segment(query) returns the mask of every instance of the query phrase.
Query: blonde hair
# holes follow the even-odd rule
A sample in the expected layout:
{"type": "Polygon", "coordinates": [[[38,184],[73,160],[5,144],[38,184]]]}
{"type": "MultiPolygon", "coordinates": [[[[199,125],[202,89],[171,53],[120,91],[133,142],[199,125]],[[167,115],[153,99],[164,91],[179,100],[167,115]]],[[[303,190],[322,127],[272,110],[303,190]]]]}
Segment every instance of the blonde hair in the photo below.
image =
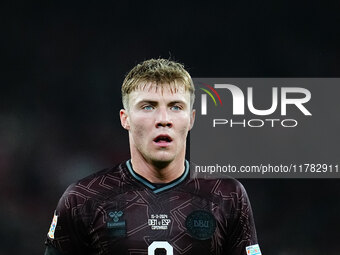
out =
{"type": "Polygon", "coordinates": [[[183,87],[185,91],[189,91],[190,95],[190,104],[192,109],[194,98],[194,94],[195,90],[190,74],[185,70],[183,65],[177,62],[166,59],[149,59],[135,66],[126,76],[122,85],[121,91],[122,93],[122,100],[124,108],[128,110],[129,102],[129,95],[131,92],[141,88],[142,85],[144,89],[147,83],[152,82],[156,87],[160,86],[162,88],[166,85],[173,89],[177,91],[179,87],[183,87]]]}

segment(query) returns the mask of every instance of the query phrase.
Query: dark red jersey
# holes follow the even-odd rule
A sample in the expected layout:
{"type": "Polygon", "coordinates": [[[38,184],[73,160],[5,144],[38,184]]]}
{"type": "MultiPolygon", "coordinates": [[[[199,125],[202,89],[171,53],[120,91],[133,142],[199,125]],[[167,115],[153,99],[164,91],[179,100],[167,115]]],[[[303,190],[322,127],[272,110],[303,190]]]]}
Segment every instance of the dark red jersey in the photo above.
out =
{"type": "Polygon", "coordinates": [[[247,247],[257,244],[257,240],[251,207],[244,187],[236,179],[191,179],[189,175],[189,164],[186,160],[185,171],[181,177],[167,184],[153,184],[139,175],[132,169],[131,162],[127,161],[111,169],[104,170],[85,178],[70,186],[59,201],[46,242],[49,251],[56,251],[47,254],[119,254],[140,255],[144,254],[153,255],[183,255],[200,254],[233,255],[262,254],[246,252],[247,247]]]}

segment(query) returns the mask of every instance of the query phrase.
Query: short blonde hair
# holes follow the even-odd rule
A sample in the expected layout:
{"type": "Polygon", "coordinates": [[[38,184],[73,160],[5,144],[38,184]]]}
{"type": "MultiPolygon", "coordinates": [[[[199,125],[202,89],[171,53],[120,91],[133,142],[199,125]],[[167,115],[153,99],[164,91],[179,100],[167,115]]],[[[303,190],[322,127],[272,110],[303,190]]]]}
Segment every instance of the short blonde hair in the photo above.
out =
{"type": "Polygon", "coordinates": [[[156,85],[162,87],[166,84],[174,88],[176,92],[180,83],[183,88],[184,87],[185,91],[189,91],[190,95],[190,104],[192,109],[194,100],[195,94],[194,96],[195,89],[190,74],[184,69],[184,65],[177,62],[166,59],[149,59],[135,66],[126,76],[123,83],[121,88],[123,105],[125,109],[129,109],[129,94],[133,91],[140,89],[143,84],[150,82],[156,85]]]}

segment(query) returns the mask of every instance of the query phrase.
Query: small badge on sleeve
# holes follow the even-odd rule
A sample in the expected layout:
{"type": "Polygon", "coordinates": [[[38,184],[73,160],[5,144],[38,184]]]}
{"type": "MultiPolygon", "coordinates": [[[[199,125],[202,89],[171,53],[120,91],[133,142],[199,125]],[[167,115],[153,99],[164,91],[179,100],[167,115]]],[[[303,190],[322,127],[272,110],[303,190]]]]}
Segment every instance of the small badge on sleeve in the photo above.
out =
{"type": "Polygon", "coordinates": [[[49,230],[48,235],[49,238],[54,239],[54,235],[57,223],[58,217],[56,213],[56,210],[54,213],[54,216],[49,230]]]}
{"type": "Polygon", "coordinates": [[[246,249],[246,254],[249,255],[261,255],[261,253],[260,248],[258,244],[254,244],[256,245],[247,246],[246,249]]]}

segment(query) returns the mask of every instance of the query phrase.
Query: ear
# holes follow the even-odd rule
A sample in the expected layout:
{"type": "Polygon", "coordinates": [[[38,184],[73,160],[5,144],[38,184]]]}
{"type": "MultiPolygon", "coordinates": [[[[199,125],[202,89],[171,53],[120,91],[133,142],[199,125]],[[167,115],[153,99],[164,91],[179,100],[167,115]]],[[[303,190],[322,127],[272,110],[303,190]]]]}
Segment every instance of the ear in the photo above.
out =
{"type": "Polygon", "coordinates": [[[194,108],[191,112],[190,117],[190,129],[188,130],[191,130],[193,126],[195,121],[195,117],[196,111],[194,108]]]}
{"type": "Polygon", "coordinates": [[[127,110],[123,109],[121,109],[120,112],[120,119],[122,127],[127,130],[130,130],[129,118],[127,110]]]}

